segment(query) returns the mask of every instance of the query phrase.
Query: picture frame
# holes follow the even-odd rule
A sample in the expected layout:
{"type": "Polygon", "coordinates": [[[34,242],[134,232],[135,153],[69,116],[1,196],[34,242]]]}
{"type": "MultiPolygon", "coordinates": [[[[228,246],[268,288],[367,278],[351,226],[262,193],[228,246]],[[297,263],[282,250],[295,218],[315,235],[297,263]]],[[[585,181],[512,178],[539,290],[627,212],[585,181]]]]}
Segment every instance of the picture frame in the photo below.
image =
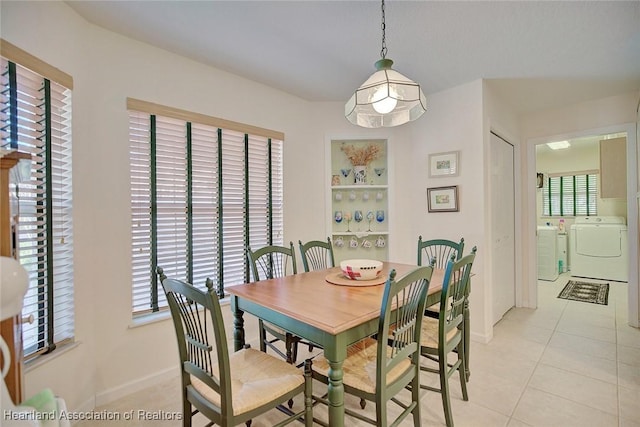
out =
{"type": "Polygon", "coordinates": [[[458,186],[446,186],[444,187],[439,187],[427,188],[428,213],[437,212],[459,212],[458,186]]]}
{"type": "Polygon", "coordinates": [[[429,155],[429,177],[433,178],[436,177],[444,177],[459,176],[460,161],[459,163],[460,151],[452,151],[450,152],[434,153],[429,155]]]}

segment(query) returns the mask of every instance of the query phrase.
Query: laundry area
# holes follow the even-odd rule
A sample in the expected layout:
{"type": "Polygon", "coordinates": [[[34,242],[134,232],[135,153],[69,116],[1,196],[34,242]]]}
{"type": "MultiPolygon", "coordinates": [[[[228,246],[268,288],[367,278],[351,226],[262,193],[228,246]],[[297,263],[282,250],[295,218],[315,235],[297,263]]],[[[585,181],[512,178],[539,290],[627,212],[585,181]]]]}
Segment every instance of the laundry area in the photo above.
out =
{"type": "Polygon", "coordinates": [[[628,242],[626,188],[626,136],[617,134],[588,137],[554,143],[537,145],[536,150],[537,187],[537,245],[538,279],[544,281],[555,281],[561,273],[569,273],[572,277],[597,279],[622,282],[628,282],[628,242]]]}
{"type": "Polygon", "coordinates": [[[569,253],[572,260],[571,276],[584,277],[620,281],[624,282],[628,281],[628,259],[627,228],[624,217],[585,217],[577,218],[571,228],[569,236],[569,253]]]}

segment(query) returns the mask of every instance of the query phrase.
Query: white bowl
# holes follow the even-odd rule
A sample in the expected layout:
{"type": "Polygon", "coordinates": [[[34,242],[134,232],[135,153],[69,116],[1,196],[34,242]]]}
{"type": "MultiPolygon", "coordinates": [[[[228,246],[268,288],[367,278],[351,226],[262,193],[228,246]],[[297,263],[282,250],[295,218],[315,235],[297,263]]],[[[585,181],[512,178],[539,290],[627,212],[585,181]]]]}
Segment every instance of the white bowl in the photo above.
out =
{"type": "Polygon", "coordinates": [[[365,259],[352,259],[348,260],[345,260],[340,263],[341,270],[346,277],[353,280],[372,280],[379,276],[382,271],[383,264],[381,261],[365,259]]]}

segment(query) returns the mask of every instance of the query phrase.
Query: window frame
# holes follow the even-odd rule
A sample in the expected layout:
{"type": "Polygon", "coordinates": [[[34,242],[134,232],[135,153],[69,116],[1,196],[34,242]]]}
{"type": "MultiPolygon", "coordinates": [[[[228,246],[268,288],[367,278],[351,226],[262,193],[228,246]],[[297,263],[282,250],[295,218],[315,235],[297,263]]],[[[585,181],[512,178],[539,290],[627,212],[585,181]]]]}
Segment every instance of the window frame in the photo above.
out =
{"type": "MultiPolygon", "coordinates": [[[[176,208],[176,215],[184,213],[185,230],[178,231],[183,237],[170,237],[181,245],[179,259],[184,260],[185,268],[171,267],[164,274],[204,287],[204,274],[214,280],[220,297],[224,297],[224,287],[249,281],[249,270],[246,258],[246,248],[251,245],[282,244],[283,234],[283,133],[134,99],[128,97],[127,104],[130,120],[130,153],[150,158],[138,161],[142,169],[134,171],[136,159],[130,157],[130,166],[132,215],[141,211],[149,225],[139,223],[132,217],[132,238],[138,227],[147,232],[150,254],[143,254],[136,259],[136,243],[132,239],[132,316],[136,318],[167,309],[161,287],[154,271],[156,265],[163,267],[170,262],[158,260],[160,236],[168,237],[158,227],[158,215],[163,214],[166,207],[156,197],[166,197],[158,187],[167,188],[156,181],[160,173],[166,179],[184,183],[175,194],[180,201],[176,208]],[[203,215],[218,213],[207,237],[212,241],[211,260],[195,259],[198,249],[202,249],[203,241],[197,242],[195,236],[203,230],[194,228],[203,215]],[[144,176],[148,164],[149,181],[143,203],[138,203],[133,188],[134,180],[144,176]],[[174,150],[173,159],[179,158],[179,167],[167,172],[169,164],[157,161],[165,150],[174,150]],[[203,157],[207,157],[208,167],[215,169],[215,176],[206,173],[203,165],[195,165],[203,157]],[[176,129],[171,124],[184,123],[184,141],[176,129]],[[146,136],[141,124],[148,117],[149,128],[146,136]],[[141,302],[148,292],[150,299],[145,309],[141,302]],[[175,147],[171,149],[165,138],[174,138],[175,147]],[[140,122],[134,131],[132,121],[134,117],[140,122]],[[213,201],[209,206],[202,200],[207,197],[213,201]],[[144,146],[146,137],[150,140],[148,150],[144,146]],[[202,151],[207,142],[210,150],[202,151]],[[205,269],[199,267],[203,264],[209,264],[205,269]]],[[[166,226],[170,221],[160,221],[166,226]]]]}
{"type": "Polygon", "coordinates": [[[33,316],[34,322],[22,322],[23,354],[26,361],[33,360],[42,355],[50,353],[63,344],[74,342],[75,328],[72,209],[73,205],[72,172],[72,133],[71,126],[73,81],[72,77],[3,39],[0,39],[0,55],[2,59],[3,104],[2,119],[3,123],[2,147],[31,154],[30,175],[25,181],[11,184],[12,204],[16,207],[18,221],[12,223],[13,254],[27,270],[29,283],[21,315],[24,319],[33,316]]]}
{"type": "Polygon", "coordinates": [[[549,218],[555,217],[568,218],[572,218],[584,216],[597,216],[598,208],[599,170],[587,170],[554,174],[549,174],[542,190],[542,216],[549,218]],[[567,200],[569,203],[570,207],[564,210],[567,200]],[[565,194],[568,187],[571,190],[569,194],[565,194]],[[584,185],[579,181],[584,180],[584,185]],[[580,209],[583,205],[584,209],[580,209]]]}

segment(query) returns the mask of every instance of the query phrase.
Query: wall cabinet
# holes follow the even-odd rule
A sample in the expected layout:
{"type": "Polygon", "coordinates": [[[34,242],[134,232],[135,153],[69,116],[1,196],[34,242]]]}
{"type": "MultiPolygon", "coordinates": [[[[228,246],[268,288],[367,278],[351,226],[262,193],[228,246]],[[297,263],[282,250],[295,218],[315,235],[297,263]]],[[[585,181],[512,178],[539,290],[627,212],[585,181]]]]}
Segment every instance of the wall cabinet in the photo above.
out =
{"type": "Polygon", "coordinates": [[[378,139],[364,140],[330,140],[330,161],[331,178],[330,187],[330,212],[328,212],[332,240],[337,264],[344,259],[358,258],[388,260],[389,228],[389,197],[387,151],[387,141],[378,139]]]}
{"type": "Polygon", "coordinates": [[[612,139],[600,141],[600,198],[611,198],[626,199],[626,137],[621,137],[612,139]]]}

